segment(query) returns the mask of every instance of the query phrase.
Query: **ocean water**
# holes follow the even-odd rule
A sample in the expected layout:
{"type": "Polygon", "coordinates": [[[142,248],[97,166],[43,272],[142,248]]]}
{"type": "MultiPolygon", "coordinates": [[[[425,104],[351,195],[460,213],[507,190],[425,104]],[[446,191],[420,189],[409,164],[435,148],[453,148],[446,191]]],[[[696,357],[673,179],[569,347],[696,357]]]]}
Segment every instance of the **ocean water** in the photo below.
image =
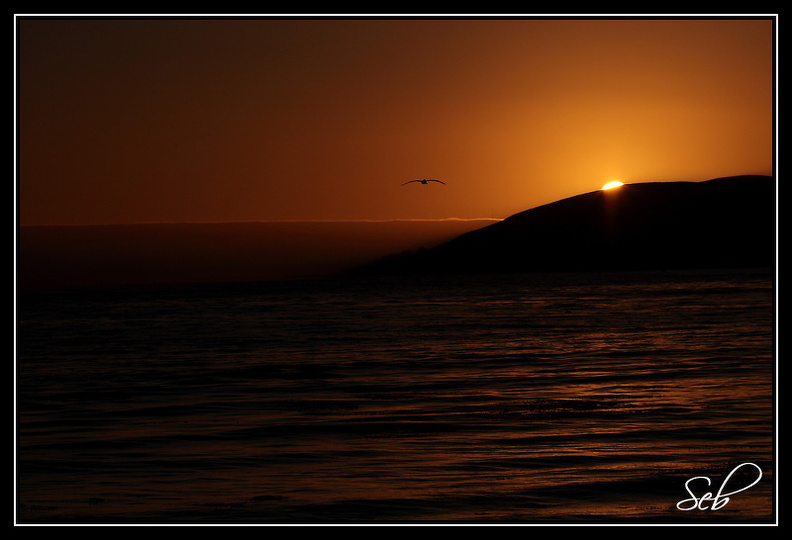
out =
{"type": "Polygon", "coordinates": [[[18,297],[16,376],[16,519],[18,523],[336,524],[405,523],[771,523],[775,518],[774,439],[774,286],[772,272],[747,270],[401,278],[200,285],[80,291],[19,292],[18,297]],[[701,497],[722,488],[716,501],[701,497]]]}

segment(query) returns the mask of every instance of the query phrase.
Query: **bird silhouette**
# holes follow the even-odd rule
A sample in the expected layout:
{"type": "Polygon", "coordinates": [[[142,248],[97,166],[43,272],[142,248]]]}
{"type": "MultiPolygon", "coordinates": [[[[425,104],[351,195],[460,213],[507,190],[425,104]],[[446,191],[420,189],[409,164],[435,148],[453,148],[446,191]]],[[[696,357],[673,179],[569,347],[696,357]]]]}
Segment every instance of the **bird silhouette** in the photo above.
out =
{"type": "Polygon", "coordinates": [[[426,186],[428,182],[437,182],[442,184],[446,183],[439,180],[431,179],[422,179],[420,180],[414,180],[406,182],[401,186],[411,183],[416,182],[418,182],[426,186]]]}

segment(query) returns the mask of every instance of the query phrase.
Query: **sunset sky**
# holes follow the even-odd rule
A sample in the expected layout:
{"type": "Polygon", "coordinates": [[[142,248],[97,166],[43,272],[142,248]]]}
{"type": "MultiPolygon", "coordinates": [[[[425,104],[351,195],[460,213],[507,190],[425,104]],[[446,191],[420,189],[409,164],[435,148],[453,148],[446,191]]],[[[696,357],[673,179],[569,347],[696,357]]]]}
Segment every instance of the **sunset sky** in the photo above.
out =
{"type": "Polygon", "coordinates": [[[352,220],[502,218],[529,208],[596,189],[613,179],[625,182],[703,180],[720,176],[773,173],[773,19],[670,20],[662,19],[449,19],[433,20],[355,19],[121,20],[24,17],[17,20],[18,214],[21,225],[294,220],[352,220]],[[441,179],[443,184],[401,184],[420,178],[441,179]]]}

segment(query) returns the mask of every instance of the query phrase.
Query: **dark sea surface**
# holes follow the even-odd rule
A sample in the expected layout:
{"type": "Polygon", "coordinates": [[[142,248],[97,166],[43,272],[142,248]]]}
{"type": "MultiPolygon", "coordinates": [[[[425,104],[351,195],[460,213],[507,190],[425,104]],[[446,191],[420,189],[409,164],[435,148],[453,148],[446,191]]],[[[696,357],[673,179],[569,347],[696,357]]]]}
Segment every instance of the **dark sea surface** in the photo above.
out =
{"type": "Polygon", "coordinates": [[[343,524],[352,523],[771,523],[775,518],[774,437],[774,274],[753,269],[625,273],[355,279],[18,293],[16,376],[17,523],[184,523],[343,524]],[[689,479],[693,494],[716,493],[728,474],[742,463],[721,494],[739,491],[718,509],[681,511],[676,504],[692,497],[684,485],[689,479]]]}

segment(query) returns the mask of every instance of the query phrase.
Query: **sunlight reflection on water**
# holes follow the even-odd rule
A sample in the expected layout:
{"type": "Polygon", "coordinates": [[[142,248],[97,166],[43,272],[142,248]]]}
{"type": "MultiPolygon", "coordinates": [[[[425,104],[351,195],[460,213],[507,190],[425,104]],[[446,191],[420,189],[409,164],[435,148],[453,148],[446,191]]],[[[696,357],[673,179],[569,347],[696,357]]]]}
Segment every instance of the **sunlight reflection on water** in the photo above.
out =
{"type": "Polygon", "coordinates": [[[517,277],[444,283],[344,285],[295,284],[247,289],[199,289],[166,294],[39,298],[24,304],[20,340],[20,516],[27,520],[313,522],[453,520],[540,522],[545,520],[628,519],[644,520],[767,519],[772,513],[772,290],[765,274],[671,275],[586,280],[517,277]],[[760,463],[767,477],[715,516],[676,512],[686,478],[700,474],[724,475],[741,460],[760,463]]]}

